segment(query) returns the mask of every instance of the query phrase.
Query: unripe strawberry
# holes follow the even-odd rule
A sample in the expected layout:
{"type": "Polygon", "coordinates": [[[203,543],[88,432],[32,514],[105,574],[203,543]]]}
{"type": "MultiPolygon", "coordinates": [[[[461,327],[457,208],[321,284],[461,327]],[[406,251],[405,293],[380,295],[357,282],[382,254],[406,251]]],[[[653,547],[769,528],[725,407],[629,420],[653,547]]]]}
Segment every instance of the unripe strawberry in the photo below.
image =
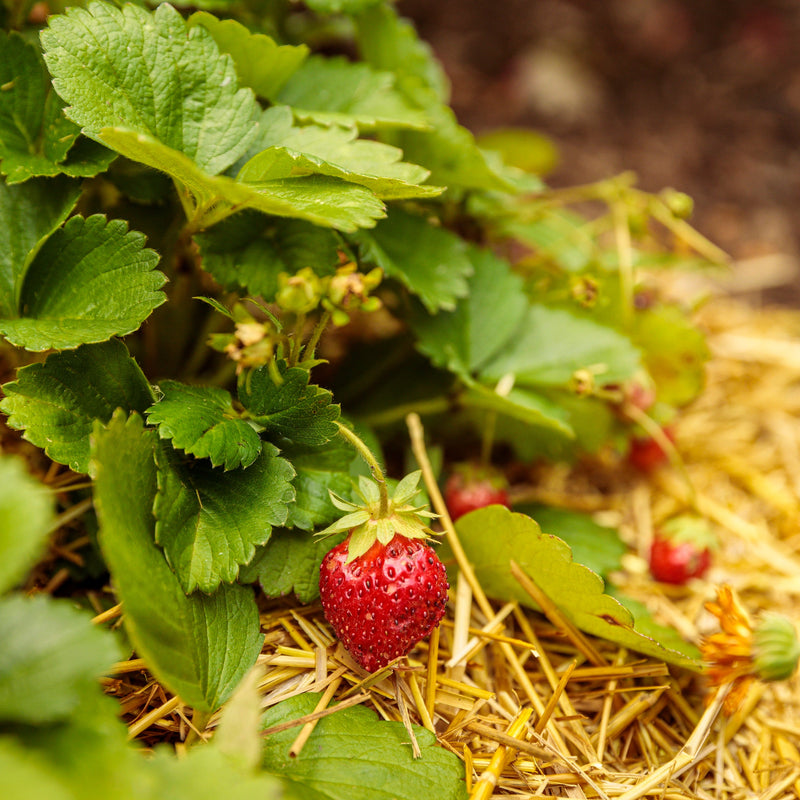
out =
{"type": "Polygon", "coordinates": [[[444,500],[451,517],[454,521],[468,512],[494,504],[498,504],[510,507],[506,481],[504,476],[493,468],[467,464],[456,466],[445,483],[444,500]]]}
{"type": "Polygon", "coordinates": [[[372,673],[398,657],[407,654],[417,642],[429,635],[444,615],[449,588],[445,568],[431,547],[420,539],[408,539],[397,533],[386,546],[377,539],[365,554],[347,562],[349,538],[330,551],[323,560],[320,573],[320,595],[325,615],[338,637],[359,664],[372,673]]]}

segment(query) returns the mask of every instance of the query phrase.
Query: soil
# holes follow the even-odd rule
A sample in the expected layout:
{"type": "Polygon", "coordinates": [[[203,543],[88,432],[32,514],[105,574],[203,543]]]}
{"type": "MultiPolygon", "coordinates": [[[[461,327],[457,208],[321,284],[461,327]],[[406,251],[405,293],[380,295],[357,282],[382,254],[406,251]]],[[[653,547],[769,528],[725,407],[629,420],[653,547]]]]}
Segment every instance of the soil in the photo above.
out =
{"type": "Polygon", "coordinates": [[[530,127],[551,137],[561,154],[558,167],[547,179],[553,187],[591,182],[629,169],[637,173],[641,188],[655,192],[668,185],[690,194],[696,202],[692,223],[737,261],[733,290],[751,290],[755,278],[760,300],[800,305],[800,151],[800,5],[793,0],[611,0],[597,3],[562,0],[400,0],[399,11],[412,20],[442,62],[452,82],[452,103],[461,122],[477,133],[508,126],[530,127]]]}

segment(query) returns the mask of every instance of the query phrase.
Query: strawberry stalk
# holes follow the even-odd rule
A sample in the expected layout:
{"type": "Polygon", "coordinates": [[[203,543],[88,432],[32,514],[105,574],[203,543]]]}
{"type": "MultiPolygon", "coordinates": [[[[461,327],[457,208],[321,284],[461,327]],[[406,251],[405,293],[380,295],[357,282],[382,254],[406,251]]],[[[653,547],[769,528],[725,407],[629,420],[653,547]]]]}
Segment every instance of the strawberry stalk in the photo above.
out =
{"type": "Polygon", "coordinates": [[[389,497],[384,474],[380,465],[374,455],[364,442],[355,433],[337,420],[336,424],[340,433],[356,450],[368,465],[378,487],[380,495],[380,502],[378,514],[379,518],[384,518],[388,516],[389,504],[389,497]]]}

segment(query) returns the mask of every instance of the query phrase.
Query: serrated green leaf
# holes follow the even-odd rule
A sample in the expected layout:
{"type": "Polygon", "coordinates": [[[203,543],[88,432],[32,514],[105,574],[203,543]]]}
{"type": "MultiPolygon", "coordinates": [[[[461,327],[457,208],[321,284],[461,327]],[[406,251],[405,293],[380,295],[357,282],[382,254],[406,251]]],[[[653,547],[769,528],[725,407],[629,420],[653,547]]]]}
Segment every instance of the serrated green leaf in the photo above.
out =
{"type": "Polygon", "coordinates": [[[11,588],[25,576],[43,550],[54,519],[54,497],[46,487],[32,478],[26,470],[23,459],[11,456],[0,456],[0,595],[11,588]]]}
{"type": "Polygon", "coordinates": [[[143,413],[154,401],[153,392],[137,363],[130,357],[124,344],[118,340],[82,346],[75,350],[51,354],[44,363],[31,364],[19,370],[15,381],[2,385],[6,396],[0,403],[0,410],[9,415],[8,426],[24,432],[24,437],[45,451],[50,458],[78,472],[88,472],[89,440],[94,421],[108,422],[116,408],[143,413]]]}
{"type": "Polygon", "coordinates": [[[293,126],[292,110],[287,106],[274,106],[264,111],[260,121],[260,133],[252,149],[257,152],[238,171],[237,180],[245,183],[258,184],[271,181],[315,175],[327,176],[364,186],[381,199],[406,199],[438,196],[443,191],[443,187],[419,185],[428,178],[428,170],[415,164],[402,161],[403,152],[398,148],[368,139],[358,139],[356,129],[337,126],[329,127],[310,124],[302,127],[293,126]]]}
{"type": "Polygon", "coordinates": [[[417,347],[437,366],[445,367],[458,374],[471,374],[476,372],[495,355],[503,352],[509,346],[524,318],[528,304],[524,294],[522,279],[513,273],[508,263],[487,251],[469,248],[467,254],[473,270],[465,296],[451,313],[417,314],[412,320],[412,327],[418,339],[417,347]]]}
{"type": "Polygon", "coordinates": [[[240,375],[238,391],[239,399],[249,414],[251,419],[262,426],[267,436],[284,437],[299,445],[317,447],[329,441],[339,432],[335,422],[340,416],[339,406],[332,403],[332,396],[329,391],[309,383],[310,374],[307,370],[297,367],[287,368],[285,362],[280,362],[278,368],[283,380],[279,386],[274,383],[267,366],[240,375]]]}
{"type": "Polygon", "coordinates": [[[574,561],[585,566],[602,576],[621,567],[621,557],[628,549],[616,530],[596,523],[590,515],[565,509],[555,508],[538,505],[522,505],[513,507],[515,511],[526,514],[536,521],[543,533],[556,536],[566,542],[570,547],[574,561]]]}
{"type": "Polygon", "coordinates": [[[428,125],[425,114],[410,105],[394,87],[395,79],[392,73],[375,71],[366,64],[349,61],[342,57],[311,56],[289,79],[274,99],[279,103],[290,106],[296,119],[328,125],[334,124],[366,130],[393,128],[409,128],[426,129],[428,125]]]}
{"type": "MultiPolygon", "coordinates": [[[[293,729],[272,734],[265,739],[263,765],[266,770],[287,780],[303,800],[419,800],[425,796],[439,800],[465,800],[467,795],[463,763],[453,754],[438,745],[433,734],[417,725],[412,728],[422,753],[422,758],[414,758],[403,723],[380,721],[375,713],[361,706],[339,711],[319,721],[306,745],[296,758],[289,757],[289,750],[297,732],[293,729]]],[[[321,695],[306,693],[280,703],[265,712],[261,722],[265,728],[295,719],[313,711],[321,695]]]]}
{"type": "Polygon", "coordinates": [[[501,506],[491,506],[465,515],[457,521],[456,526],[460,541],[481,585],[489,596],[504,600],[514,599],[529,607],[535,607],[533,601],[510,573],[510,561],[515,560],[566,617],[582,631],[608,640],[649,656],[692,669],[700,668],[697,660],[683,651],[671,649],[637,631],[633,617],[618,601],[604,592],[603,580],[588,568],[574,562],[568,545],[559,538],[542,533],[536,522],[523,514],[514,513],[501,506]]]}
{"type": "Polygon", "coordinates": [[[222,473],[205,462],[181,463],[172,449],[162,446],[156,450],[158,490],[154,506],[156,542],[162,547],[185,592],[189,594],[197,589],[210,594],[221,584],[236,581],[240,567],[252,559],[256,546],[267,542],[273,527],[285,523],[295,494],[290,482],[295,473],[289,462],[278,456],[277,448],[265,442],[259,457],[246,469],[237,469],[222,473]]]}
{"type": "Polygon", "coordinates": [[[110,147],[131,159],[167,173],[188,190],[194,202],[194,211],[210,209],[211,221],[201,214],[193,223],[194,229],[203,229],[236,211],[251,208],[266,214],[306,219],[316,224],[351,232],[360,227],[372,227],[377,219],[385,216],[383,203],[366,187],[336,179],[318,175],[248,184],[223,176],[212,176],[200,170],[190,158],[147,135],[120,128],[104,128],[103,140],[110,147]]]}
{"type": "Polygon", "coordinates": [[[380,267],[388,277],[396,278],[421,300],[432,315],[440,309],[453,310],[458,300],[467,296],[469,289],[468,278],[473,272],[473,263],[463,239],[422,217],[393,208],[388,218],[377,225],[373,231],[356,233],[353,238],[359,245],[362,259],[380,267]]]}
{"type": "Polygon", "coordinates": [[[79,182],[60,177],[52,179],[35,179],[27,181],[24,186],[12,186],[0,180],[0,318],[10,317],[17,313],[23,280],[28,267],[44,241],[68,216],[80,195],[81,189],[79,182]]]}
{"type": "Polygon", "coordinates": [[[481,379],[488,382],[496,382],[509,373],[515,376],[515,383],[528,387],[569,387],[578,369],[588,371],[600,384],[624,382],[642,368],[639,352],[629,339],[611,328],[563,310],[533,303],[529,308],[511,343],[494,357],[481,371],[481,379]]]}
{"type": "Polygon", "coordinates": [[[125,608],[124,621],[132,642],[155,676],[169,689],[194,708],[212,712],[229,697],[245,673],[253,666],[263,643],[255,601],[250,589],[236,585],[222,585],[213,595],[195,594],[187,597],[154,541],[155,520],[151,514],[156,492],[156,470],[154,459],[155,432],[144,431],[141,418],[133,414],[128,421],[118,413],[106,429],[97,426],[93,435],[92,472],[95,482],[95,502],[100,523],[98,538],[120,600],[125,608]]]}
{"type": "Polygon", "coordinates": [[[139,6],[127,5],[120,10],[107,3],[93,2],[85,9],[71,6],[65,14],[50,16],[41,37],[54,88],[69,105],[65,112],[86,134],[113,148],[104,138],[102,129],[118,127],[148,135],[191,159],[199,169],[211,175],[219,174],[236,161],[247,149],[257,132],[258,106],[250,89],[239,89],[232,59],[221,54],[210,33],[201,26],[189,28],[178,12],[165,2],[151,14],[139,6]]]}
{"type": "Polygon", "coordinates": [[[664,305],[638,312],[635,317],[632,337],[643,353],[644,364],[655,383],[659,402],[680,406],[687,404],[699,394],[705,384],[705,364],[710,354],[703,334],[695,327],[680,308],[670,305],[664,305]]]}
{"type": "Polygon", "coordinates": [[[0,332],[12,343],[33,351],[74,348],[82,344],[105,341],[116,335],[124,335],[136,330],[154,309],[167,300],[160,288],[167,278],[155,269],[160,257],[155,251],[144,248],[144,234],[129,230],[123,220],[108,220],[100,214],[86,219],[75,215],[47,239],[28,268],[20,291],[18,313],[23,316],[0,320],[0,332]]]}
{"type": "Polygon", "coordinates": [[[66,718],[88,695],[98,692],[97,680],[119,656],[115,640],[110,634],[92,625],[90,616],[74,608],[66,601],[53,599],[46,594],[30,598],[19,595],[13,595],[0,599],[0,641],[4,642],[0,655],[0,719],[10,722],[43,723],[66,718]]]}
{"type": "Polygon", "coordinates": [[[256,431],[234,411],[231,395],[225,390],[215,387],[188,386],[175,381],[167,380],[158,384],[163,396],[147,410],[148,423],[157,426],[159,435],[162,439],[170,439],[174,447],[184,450],[198,458],[209,458],[213,466],[223,466],[226,471],[240,466],[247,467],[255,461],[261,451],[262,443],[256,431]]]}
{"type": "Polygon", "coordinates": [[[311,603],[319,597],[319,567],[326,553],[345,539],[347,534],[343,532],[330,537],[320,538],[303,532],[277,529],[264,547],[258,548],[255,557],[240,573],[240,580],[244,582],[258,581],[267,597],[279,597],[294,593],[301,603],[311,603]]]}
{"type": "Polygon", "coordinates": [[[197,11],[187,21],[189,28],[200,25],[208,30],[222,53],[229,54],[233,60],[240,85],[248,87],[261,97],[272,100],[286,82],[300,67],[308,56],[309,50],[306,45],[279,45],[269,36],[259,33],[252,33],[245,26],[233,19],[221,20],[204,11],[197,11]]]}
{"type": "Polygon", "coordinates": [[[339,263],[338,256],[339,239],[333,231],[299,220],[268,218],[254,212],[242,212],[232,216],[194,238],[200,247],[203,267],[226,289],[235,290],[244,288],[252,295],[272,301],[278,288],[278,275],[282,272],[293,274],[303,267],[311,267],[318,276],[332,275],[339,263]]]}

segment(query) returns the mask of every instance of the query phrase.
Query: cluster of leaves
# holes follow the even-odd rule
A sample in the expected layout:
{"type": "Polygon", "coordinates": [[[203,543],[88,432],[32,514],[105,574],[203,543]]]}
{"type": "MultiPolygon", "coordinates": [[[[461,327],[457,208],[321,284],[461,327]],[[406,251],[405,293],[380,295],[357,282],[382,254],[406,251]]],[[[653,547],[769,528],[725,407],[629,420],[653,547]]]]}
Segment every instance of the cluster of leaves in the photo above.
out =
{"type": "MultiPolygon", "coordinates": [[[[207,0],[188,18],[166,2],[153,9],[95,1],[51,16],[38,32],[28,1],[4,4],[0,47],[0,329],[9,363],[24,363],[3,387],[6,422],[58,463],[92,477],[100,553],[123,605],[129,641],[161,682],[200,713],[211,713],[231,698],[262,647],[253,583],[271,597],[294,592],[301,602],[316,599],[319,561],[333,543],[310,535],[337,518],[329,491],[347,497],[359,467],[338,426],[356,424],[366,437],[388,435],[410,408],[430,414],[435,437],[481,428],[488,413],[521,459],[568,457],[630,435],[632,426],[617,413],[620,388],[642,378],[656,387],[660,415],[690,400],[701,387],[704,344],[680,308],[657,300],[640,303],[639,270],[693,264],[709,251],[667,199],[645,195],[618,178],[563,198],[479,144],[454,118],[443,72],[412,28],[383,0],[258,4],[207,0]],[[316,350],[326,329],[380,313],[365,339],[330,336],[326,384],[310,373],[323,363],[316,350]],[[569,209],[571,199],[600,201],[605,211],[592,220],[569,209]],[[655,246],[651,219],[676,239],[676,251],[655,246]],[[516,264],[502,253],[523,251],[516,264]]],[[[107,763],[130,765],[131,796],[156,796],[167,781],[196,797],[231,784],[224,743],[178,764],[161,757],[134,769],[111,711],[88,689],[114,658],[113,642],[67,604],[5,596],[5,661],[0,664],[0,719],[18,725],[16,738],[0,738],[0,762],[15,763],[11,786],[46,786],[51,797],[71,797],[88,773],[98,796],[111,777],[107,763]],[[61,636],[59,682],[53,682],[40,646],[61,636]],[[60,753],[62,774],[38,762],[48,746],[60,753]],[[29,726],[61,722],[53,733],[29,726]]],[[[376,742],[353,798],[388,780],[377,765],[408,762],[396,733],[353,710],[319,726],[317,756],[286,764],[277,738],[268,740],[265,769],[314,786],[315,796],[340,797],[345,790],[324,785],[343,744],[337,726],[360,725],[376,742]]],[[[48,530],[52,510],[15,464],[3,462],[2,590],[22,580],[48,530]]],[[[573,561],[559,539],[543,537],[531,517],[519,517],[525,530],[502,550],[473,557],[486,566],[486,588],[510,590],[490,577],[498,553],[514,552],[526,536],[567,568],[573,561]]],[[[429,756],[426,791],[438,781],[442,797],[461,796],[455,764],[443,755],[429,756]]],[[[291,787],[246,769],[241,796],[293,796],[291,787]]],[[[684,664],[693,657],[632,635],[625,644],[684,664]]],[[[268,714],[267,726],[307,709],[306,697],[268,714]]],[[[414,796],[414,782],[393,771],[391,796],[414,796]]],[[[633,630],[617,603],[615,625],[633,630]]],[[[507,519],[486,519],[486,524],[507,531],[507,519]]]]}

